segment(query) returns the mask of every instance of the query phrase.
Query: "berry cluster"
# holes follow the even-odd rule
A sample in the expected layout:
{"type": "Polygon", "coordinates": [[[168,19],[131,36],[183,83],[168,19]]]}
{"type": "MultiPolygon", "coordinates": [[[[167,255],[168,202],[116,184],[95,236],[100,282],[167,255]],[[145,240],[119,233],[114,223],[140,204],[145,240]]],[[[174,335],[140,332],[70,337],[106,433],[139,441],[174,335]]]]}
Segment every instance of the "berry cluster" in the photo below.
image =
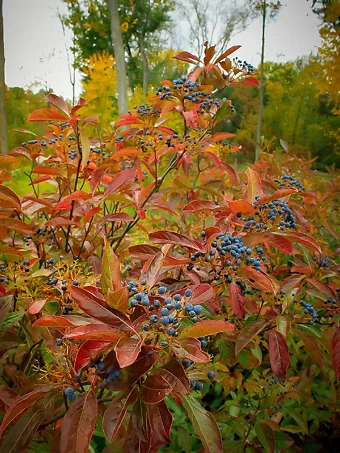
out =
{"type": "Polygon", "coordinates": [[[301,299],[300,304],[303,308],[304,306],[304,314],[308,315],[309,314],[311,315],[313,319],[308,322],[311,324],[312,324],[314,319],[315,323],[319,321],[319,316],[318,314],[311,304],[308,303],[301,299]]]}
{"type": "Polygon", "coordinates": [[[146,104],[142,104],[137,107],[135,107],[136,109],[136,113],[141,115],[144,116],[148,115],[151,116],[159,116],[161,112],[162,111],[158,109],[151,105],[146,104]]]}
{"type": "Polygon", "coordinates": [[[305,189],[299,180],[289,175],[284,174],[280,177],[282,178],[276,178],[275,177],[274,182],[279,183],[279,187],[280,189],[285,188],[295,188],[304,193],[305,189]]]}
{"type": "Polygon", "coordinates": [[[247,60],[242,60],[235,57],[233,60],[233,68],[243,72],[245,74],[249,74],[254,72],[254,66],[246,61],[247,60]]]}
{"type": "MultiPolygon", "coordinates": [[[[286,202],[277,200],[268,203],[260,204],[260,197],[256,197],[256,201],[252,204],[256,210],[254,214],[248,217],[242,218],[245,223],[243,227],[246,231],[256,230],[258,232],[269,230],[270,226],[278,225],[278,229],[283,230],[287,228],[296,228],[296,222],[292,211],[286,202]]],[[[237,215],[240,219],[242,215],[239,213],[237,215]]]]}
{"type": "MultiPolygon", "coordinates": [[[[137,283],[133,282],[128,282],[127,289],[134,295],[130,303],[131,308],[142,307],[149,316],[149,321],[143,324],[142,328],[146,332],[152,330],[163,334],[160,338],[160,345],[164,347],[168,346],[168,342],[169,338],[179,336],[178,329],[180,325],[180,321],[184,318],[189,318],[194,323],[198,322],[199,316],[203,310],[202,305],[193,305],[190,301],[192,294],[191,289],[186,289],[183,296],[180,294],[170,295],[166,286],[160,286],[157,291],[153,290],[149,293],[146,288],[139,292],[137,288],[137,283]]],[[[145,286],[145,280],[140,283],[145,286]]]]}
{"type": "MultiPolygon", "coordinates": [[[[217,235],[215,240],[211,242],[210,249],[207,253],[201,252],[195,252],[191,257],[192,262],[186,267],[189,271],[194,269],[200,270],[202,265],[205,266],[213,264],[215,268],[214,280],[219,280],[222,275],[226,283],[231,283],[235,273],[241,265],[245,264],[254,268],[259,271],[261,270],[261,261],[266,264],[267,258],[263,256],[264,252],[260,247],[253,248],[244,246],[242,236],[232,236],[228,231],[225,235],[221,234],[217,235]]],[[[242,290],[244,285],[240,279],[237,279],[242,290]]],[[[206,232],[202,230],[201,237],[206,238],[206,232]]]]}
{"type": "Polygon", "coordinates": [[[96,375],[97,375],[103,378],[103,385],[106,386],[110,384],[112,382],[118,379],[121,373],[120,370],[114,368],[113,364],[108,366],[102,361],[98,361],[92,365],[97,369],[95,371],[96,375]]]}

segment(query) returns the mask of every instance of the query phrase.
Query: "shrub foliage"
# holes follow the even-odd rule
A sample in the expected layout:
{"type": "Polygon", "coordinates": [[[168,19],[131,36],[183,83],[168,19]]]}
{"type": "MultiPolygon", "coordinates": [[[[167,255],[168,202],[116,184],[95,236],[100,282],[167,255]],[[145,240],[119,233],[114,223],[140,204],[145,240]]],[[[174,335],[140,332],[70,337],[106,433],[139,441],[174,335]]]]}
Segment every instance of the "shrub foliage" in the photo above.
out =
{"type": "Polygon", "coordinates": [[[225,87],[241,83],[259,86],[249,65],[228,57],[240,47],[233,47],[216,57],[213,47],[205,47],[204,61],[184,51],[174,58],[194,64],[196,68],[186,76],[172,81],[165,80],[147,105],[140,105],[119,120],[109,135],[102,136],[97,117],[82,117],[83,98],[71,108],[53,93],[46,96],[51,106],[31,113],[30,122],[48,122],[49,129],[41,139],[31,139],[1,158],[0,264],[1,378],[0,394],[1,428],[1,452],[50,451],[59,453],[97,451],[156,452],[171,443],[171,450],[190,452],[297,451],[304,438],[317,433],[322,424],[336,424],[340,371],[340,335],[337,285],[340,271],[336,261],[338,235],[334,226],[338,175],[322,179],[310,172],[311,162],[295,158],[286,150],[264,155],[256,166],[237,170],[229,163],[241,148],[232,143],[233,134],[219,130],[219,123],[235,112],[231,101],[217,96],[225,87]],[[24,196],[16,194],[16,176],[23,167],[22,177],[27,183],[24,196]],[[177,114],[182,124],[176,131],[165,124],[177,114]]]}

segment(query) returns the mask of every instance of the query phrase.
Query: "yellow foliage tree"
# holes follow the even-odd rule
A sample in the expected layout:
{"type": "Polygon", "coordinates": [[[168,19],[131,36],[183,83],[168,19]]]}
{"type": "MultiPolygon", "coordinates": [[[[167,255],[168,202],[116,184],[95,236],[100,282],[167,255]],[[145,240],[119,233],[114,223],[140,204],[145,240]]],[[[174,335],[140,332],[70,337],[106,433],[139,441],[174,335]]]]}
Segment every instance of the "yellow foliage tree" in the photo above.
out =
{"type": "Polygon", "coordinates": [[[324,8],[324,25],[320,31],[320,35],[322,38],[322,45],[319,51],[321,58],[321,76],[318,80],[321,82],[320,91],[325,91],[329,94],[330,100],[334,105],[333,112],[338,116],[340,112],[340,70],[340,26],[339,22],[340,12],[340,0],[334,0],[324,8]]]}
{"type": "Polygon", "coordinates": [[[109,127],[110,123],[118,119],[118,109],[116,89],[117,84],[116,79],[115,60],[113,56],[107,52],[100,54],[95,54],[88,59],[86,66],[83,70],[85,77],[82,83],[83,89],[82,96],[87,100],[88,104],[84,107],[84,111],[88,116],[97,115],[99,116],[100,125],[105,128],[109,127]]]}

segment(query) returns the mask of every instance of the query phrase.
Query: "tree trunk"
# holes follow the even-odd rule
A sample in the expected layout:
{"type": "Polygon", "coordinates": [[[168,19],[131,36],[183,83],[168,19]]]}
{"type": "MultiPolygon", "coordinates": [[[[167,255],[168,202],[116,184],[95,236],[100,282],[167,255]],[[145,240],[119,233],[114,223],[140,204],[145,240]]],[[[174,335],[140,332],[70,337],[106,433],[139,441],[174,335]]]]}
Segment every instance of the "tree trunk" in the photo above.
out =
{"type": "Polygon", "coordinates": [[[149,80],[150,74],[149,65],[145,50],[145,46],[144,37],[141,37],[139,43],[140,52],[142,57],[143,69],[143,91],[145,95],[146,97],[148,93],[148,91],[149,80]]]}
{"type": "Polygon", "coordinates": [[[296,137],[298,126],[300,115],[302,107],[303,102],[303,98],[300,98],[300,102],[299,104],[296,118],[292,135],[292,145],[295,145],[296,137]]]}
{"type": "Polygon", "coordinates": [[[8,134],[7,127],[6,104],[6,97],[5,74],[5,66],[4,45],[3,22],[3,16],[2,12],[3,8],[3,0],[0,0],[0,153],[4,154],[8,152],[8,134]]]}
{"type": "Polygon", "coordinates": [[[122,35],[120,27],[120,23],[118,9],[118,4],[117,0],[108,0],[108,6],[110,17],[111,32],[111,36],[115,59],[116,63],[117,81],[118,109],[120,115],[128,112],[128,99],[127,95],[128,87],[126,73],[126,67],[123,42],[122,35]]]}
{"type": "Polygon", "coordinates": [[[256,136],[255,162],[258,162],[261,152],[261,126],[263,113],[264,91],[264,67],[263,69],[264,62],[265,40],[266,15],[267,11],[267,5],[266,0],[264,0],[262,12],[262,37],[261,56],[260,79],[260,105],[259,109],[256,136]]]}

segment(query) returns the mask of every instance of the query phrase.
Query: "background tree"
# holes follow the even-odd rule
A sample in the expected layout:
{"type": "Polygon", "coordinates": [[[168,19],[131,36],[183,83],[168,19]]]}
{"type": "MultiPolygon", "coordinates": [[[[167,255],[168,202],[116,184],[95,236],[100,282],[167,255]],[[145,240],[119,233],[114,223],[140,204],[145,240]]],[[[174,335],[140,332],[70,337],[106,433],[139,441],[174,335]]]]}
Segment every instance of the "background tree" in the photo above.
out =
{"type": "Polygon", "coordinates": [[[257,124],[256,138],[255,161],[256,163],[259,159],[261,150],[261,127],[263,111],[264,91],[264,73],[263,66],[264,62],[265,46],[265,37],[266,25],[269,19],[274,18],[278,13],[279,9],[281,5],[280,1],[273,2],[269,2],[266,0],[250,0],[249,4],[254,17],[261,17],[262,25],[261,48],[260,80],[260,103],[257,124]]]}
{"type": "Polygon", "coordinates": [[[111,33],[112,45],[115,57],[116,64],[117,80],[117,86],[118,108],[120,116],[121,115],[128,112],[128,102],[127,89],[128,87],[126,73],[126,67],[125,60],[124,47],[121,29],[120,25],[120,21],[118,9],[118,0],[108,0],[108,7],[110,18],[111,33]]]}
{"type": "MultiPolygon", "coordinates": [[[[149,80],[153,69],[150,65],[150,54],[163,46],[164,42],[162,34],[167,28],[170,22],[169,13],[175,4],[171,1],[163,0],[136,0],[132,2],[128,0],[122,0],[117,3],[126,58],[129,83],[130,88],[133,92],[136,85],[142,86],[145,93],[148,89],[149,80]]],[[[74,32],[77,55],[77,64],[81,70],[91,55],[105,51],[113,52],[112,43],[110,39],[110,19],[106,0],[64,0],[69,12],[63,18],[65,24],[74,32]]]]}
{"type": "Polygon", "coordinates": [[[3,17],[2,13],[3,7],[3,0],[0,0],[0,153],[7,153],[8,149],[7,121],[6,110],[6,97],[5,74],[5,66],[4,45],[3,22],[3,17]]]}
{"type": "Polygon", "coordinates": [[[204,42],[208,41],[211,45],[216,43],[216,50],[218,52],[226,48],[232,37],[237,33],[245,29],[248,19],[250,18],[248,5],[239,6],[235,1],[215,0],[212,8],[212,4],[203,0],[184,0],[177,2],[177,9],[180,22],[184,20],[189,26],[189,43],[193,48],[196,55],[201,56],[204,42]]]}
{"type": "Polygon", "coordinates": [[[340,92],[339,94],[340,78],[339,70],[340,64],[340,54],[339,50],[340,44],[340,0],[315,0],[313,3],[313,10],[320,18],[323,22],[323,26],[320,30],[320,35],[322,39],[322,45],[319,51],[321,58],[320,73],[317,79],[318,85],[321,91],[327,91],[329,96],[329,100],[333,105],[333,109],[336,114],[340,114],[340,92]]]}

